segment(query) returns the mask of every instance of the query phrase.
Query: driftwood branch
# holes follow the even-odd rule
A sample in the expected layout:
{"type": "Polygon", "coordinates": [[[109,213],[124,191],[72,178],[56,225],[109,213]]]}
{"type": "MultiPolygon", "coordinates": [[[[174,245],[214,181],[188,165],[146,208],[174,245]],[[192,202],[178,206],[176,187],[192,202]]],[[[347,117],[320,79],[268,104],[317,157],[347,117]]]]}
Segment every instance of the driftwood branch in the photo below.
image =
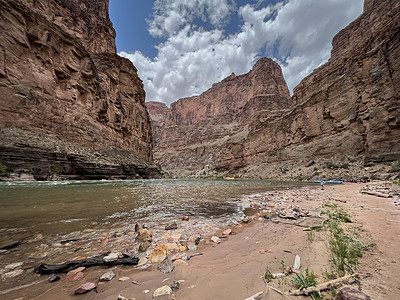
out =
{"type": "Polygon", "coordinates": [[[109,252],[103,254],[89,258],[79,260],[69,261],[64,263],[53,265],[42,264],[34,269],[35,273],[43,275],[59,273],[66,273],[76,268],[81,267],[104,266],[129,265],[137,265],[139,260],[139,259],[135,257],[131,257],[127,258],[126,257],[117,259],[113,261],[108,262],[104,261],[104,257],[111,253],[109,252]]]}
{"type": "Polygon", "coordinates": [[[359,276],[360,275],[356,273],[351,275],[346,275],[342,277],[314,286],[303,289],[300,289],[292,291],[286,292],[287,295],[308,295],[311,293],[316,292],[320,292],[329,289],[342,283],[343,282],[348,281],[359,276]]]}

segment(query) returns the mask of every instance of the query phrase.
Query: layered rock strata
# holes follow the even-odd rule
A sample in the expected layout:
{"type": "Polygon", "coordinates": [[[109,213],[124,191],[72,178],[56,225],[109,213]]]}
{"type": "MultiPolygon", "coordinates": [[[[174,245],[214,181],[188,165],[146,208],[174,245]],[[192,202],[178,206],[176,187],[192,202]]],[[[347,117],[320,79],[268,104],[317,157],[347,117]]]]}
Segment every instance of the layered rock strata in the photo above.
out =
{"type": "MultiPolygon", "coordinates": [[[[163,167],[178,174],[205,171],[211,169],[231,171],[241,169],[247,174],[267,176],[279,175],[281,168],[309,165],[316,159],[328,160],[346,156],[360,158],[366,163],[400,160],[400,2],[393,0],[387,1],[367,0],[364,5],[364,12],[354,21],[336,35],[332,42],[333,47],[329,61],[315,70],[295,87],[290,110],[282,110],[288,102],[284,88],[274,87],[271,92],[247,93],[254,88],[251,72],[243,77],[229,77],[200,96],[180,100],[173,104],[164,124],[160,143],[156,149],[156,156],[163,167]],[[275,100],[257,104],[258,94],[275,100]],[[276,101],[277,94],[283,101],[276,101]],[[242,82],[237,85],[231,83],[236,82],[242,82]],[[270,96],[262,94],[275,94],[270,96]]],[[[257,75],[260,88],[266,80],[269,87],[271,82],[267,80],[270,70],[264,70],[257,75]]],[[[276,86],[285,87],[284,83],[273,82],[276,86]]]]}
{"type": "MultiPolygon", "coordinates": [[[[243,155],[243,144],[247,138],[249,131],[249,126],[253,123],[258,123],[262,120],[282,110],[290,107],[290,95],[279,65],[267,58],[262,58],[257,62],[249,73],[238,76],[232,74],[220,82],[213,85],[210,89],[198,96],[181,99],[171,105],[169,111],[163,110],[158,118],[164,119],[161,131],[153,131],[157,142],[155,156],[156,160],[169,172],[180,172],[184,173],[201,170],[207,170],[231,159],[238,159],[232,167],[240,166],[243,155]]],[[[150,110],[153,119],[156,118],[155,114],[150,110]]],[[[157,122],[153,127],[158,128],[157,122]]]]}
{"type": "Polygon", "coordinates": [[[292,110],[278,117],[268,119],[267,121],[252,128],[244,146],[245,165],[264,163],[264,167],[273,163],[277,165],[287,162],[308,161],[317,158],[332,158],[340,156],[363,157],[366,163],[373,162],[392,161],[400,158],[400,2],[394,1],[370,1],[366,1],[362,15],[337,34],[332,41],[333,47],[329,61],[315,70],[295,87],[292,99],[292,110]]]}
{"type": "Polygon", "coordinates": [[[31,172],[36,179],[50,179],[54,177],[83,178],[96,178],[148,176],[158,172],[152,161],[151,133],[148,115],[144,105],[145,93],[136,69],[129,60],[119,57],[115,52],[114,38],[115,34],[108,16],[108,1],[66,0],[42,1],[37,0],[33,1],[0,0],[1,17],[0,22],[0,160],[12,172],[31,172]]]}

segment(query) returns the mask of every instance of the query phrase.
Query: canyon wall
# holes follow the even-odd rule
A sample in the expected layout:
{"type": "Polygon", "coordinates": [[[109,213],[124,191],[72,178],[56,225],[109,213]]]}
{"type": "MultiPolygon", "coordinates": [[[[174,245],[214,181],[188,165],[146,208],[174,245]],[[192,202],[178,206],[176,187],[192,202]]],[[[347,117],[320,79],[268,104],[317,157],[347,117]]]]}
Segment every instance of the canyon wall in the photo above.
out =
{"type": "Polygon", "coordinates": [[[156,122],[153,126],[154,137],[157,142],[155,150],[155,158],[167,172],[185,174],[202,170],[206,171],[215,167],[227,160],[238,159],[230,167],[234,168],[240,165],[243,157],[243,144],[248,136],[249,126],[253,123],[257,124],[269,116],[279,113],[279,111],[290,107],[290,95],[279,65],[267,58],[261,58],[247,74],[236,76],[232,74],[220,82],[215,84],[208,90],[198,96],[180,99],[172,104],[168,111],[164,110],[156,117],[150,106],[149,112],[153,119],[163,119],[161,129],[160,124],[156,122]]]}
{"type": "Polygon", "coordinates": [[[329,61],[315,70],[295,87],[291,102],[291,108],[285,110],[288,94],[283,92],[285,83],[268,81],[270,69],[260,71],[257,85],[263,90],[268,85],[273,91],[260,92],[260,96],[275,100],[255,104],[259,96],[246,93],[246,87],[254,89],[250,73],[239,78],[229,77],[200,96],[180,100],[172,104],[164,125],[155,156],[164,168],[177,174],[198,173],[213,170],[232,171],[239,170],[254,176],[275,176],[288,167],[292,169],[311,164],[317,159],[328,160],[346,156],[361,159],[366,163],[400,160],[400,2],[395,0],[385,1],[367,0],[364,5],[364,12],[354,21],[336,35],[332,42],[333,47],[329,61]],[[233,80],[243,80],[238,86],[228,84],[233,80]],[[281,101],[272,96],[262,95],[269,93],[280,96],[281,101]]]}
{"type": "Polygon", "coordinates": [[[151,133],[149,119],[144,103],[145,93],[136,69],[129,60],[119,57],[115,51],[115,33],[108,15],[108,0],[97,1],[79,0],[23,0],[0,0],[0,141],[0,160],[11,172],[31,174],[37,179],[78,178],[122,178],[153,175],[159,172],[152,161],[151,133]]]}
{"type": "Polygon", "coordinates": [[[362,157],[366,163],[396,160],[400,158],[400,2],[394,1],[367,1],[362,15],[337,34],[333,39],[331,57],[328,62],[315,70],[295,87],[292,99],[292,110],[278,117],[268,119],[267,121],[251,128],[250,133],[244,145],[245,166],[262,163],[259,168],[274,164],[279,165],[286,162],[310,161],[316,158],[331,158],[341,156],[362,157]]]}

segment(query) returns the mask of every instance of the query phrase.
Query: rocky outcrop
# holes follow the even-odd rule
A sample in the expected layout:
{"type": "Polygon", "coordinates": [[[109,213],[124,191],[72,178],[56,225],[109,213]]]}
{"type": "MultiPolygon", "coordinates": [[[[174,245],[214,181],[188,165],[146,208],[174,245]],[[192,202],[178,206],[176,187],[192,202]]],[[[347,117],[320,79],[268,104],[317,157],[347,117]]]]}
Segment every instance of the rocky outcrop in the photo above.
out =
{"type": "Polygon", "coordinates": [[[138,76],[135,68],[129,60],[119,57],[115,52],[114,38],[115,34],[108,16],[108,1],[67,0],[41,1],[0,0],[1,17],[0,22],[0,113],[0,160],[12,172],[20,170],[30,170],[36,178],[50,179],[56,172],[58,176],[114,176],[125,177],[148,176],[158,171],[152,161],[151,133],[148,115],[144,105],[145,95],[142,82],[138,76]],[[46,139],[48,143],[38,143],[37,136],[46,139]],[[103,158],[94,160],[94,155],[103,158]]]}
{"type": "Polygon", "coordinates": [[[259,164],[258,169],[266,169],[266,166],[279,165],[283,163],[304,162],[317,158],[324,158],[328,159],[340,156],[363,157],[366,162],[390,161],[400,158],[400,9],[400,3],[396,1],[367,1],[363,14],[334,37],[331,57],[327,63],[315,70],[294,89],[292,110],[278,117],[272,118],[263,123],[253,127],[244,146],[245,165],[259,164]]]}
{"type": "MultiPolygon", "coordinates": [[[[224,161],[236,158],[243,157],[243,144],[247,137],[250,124],[257,123],[274,114],[281,109],[286,109],[290,107],[290,95],[279,65],[267,58],[261,58],[249,73],[238,76],[232,74],[220,82],[213,85],[210,89],[198,96],[181,99],[171,105],[159,136],[157,131],[153,131],[156,140],[155,157],[165,170],[172,172],[189,172],[213,168],[224,161]]],[[[240,160],[230,167],[235,168],[241,164],[240,160]]]]}
{"type": "Polygon", "coordinates": [[[393,0],[388,1],[366,0],[362,15],[337,34],[332,41],[333,48],[328,62],[315,70],[295,87],[290,110],[283,110],[288,102],[283,80],[267,80],[278,76],[270,76],[271,69],[263,70],[253,77],[258,63],[250,73],[239,77],[231,76],[199,96],[180,100],[173,104],[162,131],[161,140],[156,150],[156,157],[165,168],[184,174],[183,170],[193,172],[206,171],[212,169],[230,171],[240,169],[247,175],[271,177],[282,174],[282,170],[297,169],[301,166],[311,167],[316,159],[328,160],[349,157],[363,159],[365,164],[400,159],[400,2],[393,0]],[[260,87],[260,92],[251,94],[256,90],[255,86],[260,87]]]}
{"type": "Polygon", "coordinates": [[[153,139],[153,149],[157,148],[161,136],[161,132],[168,114],[169,113],[169,109],[164,103],[152,101],[149,101],[145,103],[145,104],[150,117],[153,139]]]}

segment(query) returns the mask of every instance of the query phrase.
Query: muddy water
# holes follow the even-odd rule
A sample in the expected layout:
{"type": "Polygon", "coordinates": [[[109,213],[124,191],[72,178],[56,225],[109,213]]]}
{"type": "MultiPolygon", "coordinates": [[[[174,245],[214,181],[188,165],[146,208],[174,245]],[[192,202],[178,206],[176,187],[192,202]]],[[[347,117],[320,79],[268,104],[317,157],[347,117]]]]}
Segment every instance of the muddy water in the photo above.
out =
{"type": "Polygon", "coordinates": [[[268,190],[299,185],[292,182],[252,181],[206,180],[162,180],[100,181],[31,182],[22,182],[0,183],[0,240],[2,245],[8,242],[33,236],[39,234],[46,236],[61,235],[90,228],[95,230],[134,225],[136,222],[147,223],[151,226],[157,226],[183,215],[210,218],[216,223],[225,222],[228,218],[241,213],[236,201],[245,195],[261,192],[268,190]]]}

